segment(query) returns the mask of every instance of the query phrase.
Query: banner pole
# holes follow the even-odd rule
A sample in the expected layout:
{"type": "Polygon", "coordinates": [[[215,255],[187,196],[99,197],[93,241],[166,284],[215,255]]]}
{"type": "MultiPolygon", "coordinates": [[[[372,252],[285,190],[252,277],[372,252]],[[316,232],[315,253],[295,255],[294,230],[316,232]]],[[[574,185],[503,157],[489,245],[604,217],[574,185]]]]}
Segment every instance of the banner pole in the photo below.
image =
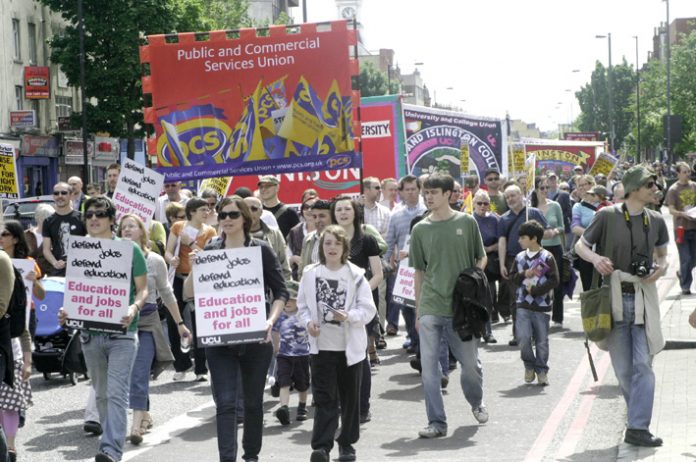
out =
{"type": "MultiPolygon", "coordinates": [[[[359,170],[360,191],[361,197],[364,193],[364,188],[363,184],[364,174],[364,164],[362,144],[362,134],[360,133],[358,137],[358,151],[361,157],[361,166],[359,170]]],[[[354,90],[357,89],[358,93],[358,97],[356,114],[360,125],[361,120],[360,91],[360,75],[359,72],[353,83],[354,90]]],[[[355,15],[353,18],[353,26],[356,36],[356,42],[353,50],[354,54],[354,58],[358,64],[359,62],[358,47],[358,27],[355,15]]],[[[355,136],[359,134],[354,134],[355,136]]]]}

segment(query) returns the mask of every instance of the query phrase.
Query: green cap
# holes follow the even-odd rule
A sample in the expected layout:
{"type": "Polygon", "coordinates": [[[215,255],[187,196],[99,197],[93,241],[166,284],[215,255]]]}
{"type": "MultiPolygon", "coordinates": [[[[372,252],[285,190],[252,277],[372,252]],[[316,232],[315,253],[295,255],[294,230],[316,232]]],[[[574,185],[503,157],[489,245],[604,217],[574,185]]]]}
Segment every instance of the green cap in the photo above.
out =
{"type": "Polygon", "coordinates": [[[298,282],[293,280],[287,280],[286,283],[286,287],[289,293],[289,298],[292,299],[297,299],[297,297],[299,286],[298,282]]]}
{"type": "Polygon", "coordinates": [[[657,178],[654,172],[646,167],[641,165],[640,165],[629,168],[624,174],[622,178],[622,182],[624,186],[625,198],[627,198],[631,192],[633,192],[639,189],[647,182],[651,179],[656,180],[657,178]]]}

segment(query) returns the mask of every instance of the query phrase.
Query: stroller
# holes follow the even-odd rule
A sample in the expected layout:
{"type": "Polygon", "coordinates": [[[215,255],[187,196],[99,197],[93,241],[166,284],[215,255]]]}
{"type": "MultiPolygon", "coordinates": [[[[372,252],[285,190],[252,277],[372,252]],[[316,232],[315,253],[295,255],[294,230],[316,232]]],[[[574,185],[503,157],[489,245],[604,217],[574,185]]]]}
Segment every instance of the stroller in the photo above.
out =
{"type": "Polygon", "coordinates": [[[46,296],[43,300],[34,299],[36,319],[36,330],[34,336],[34,351],[32,355],[32,360],[37,371],[43,373],[44,380],[50,380],[52,373],[57,373],[70,380],[71,385],[77,385],[76,373],[88,378],[87,369],[80,343],[79,334],[76,330],[65,328],[58,323],[58,311],[63,305],[65,279],[61,277],[50,277],[43,280],[46,296]]]}

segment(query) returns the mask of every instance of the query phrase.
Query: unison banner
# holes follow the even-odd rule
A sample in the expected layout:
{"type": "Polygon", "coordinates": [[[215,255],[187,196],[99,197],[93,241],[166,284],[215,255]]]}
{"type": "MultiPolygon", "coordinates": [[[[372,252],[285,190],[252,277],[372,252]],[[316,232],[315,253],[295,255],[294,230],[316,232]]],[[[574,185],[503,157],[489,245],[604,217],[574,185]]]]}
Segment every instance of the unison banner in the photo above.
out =
{"type": "Polygon", "coordinates": [[[157,35],[147,37],[148,45],[141,47],[140,57],[142,64],[149,64],[150,75],[143,76],[143,93],[152,95],[152,107],[145,108],[145,121],[155,127],[155,139],[151,141],[149,151],[156,153],[159,170],[166,175],[168,181],[209,178],[234,175],[258,175],[305,171],[330,170],[360,166],[360,156],[355,151],[354,137],[359,131],[359,123],[353,113],[359,103],[352,90],[351,78],[359,73],[357,60],[351,59],[350,50],[356,43],[356,30],[349,29],[347,21],[334,21],[329,23],[292,26],[271,26],[265,36],[259,36],[257,29],[243,29],[237,32],[217,31],[202,34],[184,33],[171,36],[157,35]]]}
{"type": "Polygon", "coordinates": [[[486,169],[494,169],[507,174],[507,148],[501,120],[465,115],[460,113],[406,104],[403,110],[407,136],[406,145],[408,172],[417,175],[438,171],[448,173],[457,179],[469,172],[461,172],[461,164],[462,148],[468,147],[470,161],[468,165],[475,170],[481,182],[483,182],[486,169]]]}

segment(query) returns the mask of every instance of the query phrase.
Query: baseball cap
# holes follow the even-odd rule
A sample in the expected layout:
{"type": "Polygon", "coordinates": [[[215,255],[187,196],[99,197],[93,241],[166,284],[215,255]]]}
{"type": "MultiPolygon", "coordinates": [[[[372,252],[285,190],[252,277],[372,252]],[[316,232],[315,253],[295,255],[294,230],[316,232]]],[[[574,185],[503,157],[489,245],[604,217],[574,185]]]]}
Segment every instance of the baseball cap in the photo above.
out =
{"type": "Polygon", "coordinates": [[[263,184],[268,184],[279,185],[279,181],[280,182],[278,178],[272,175],[265,175],[260,177],[257,183],[257,186],[263,184]]]}
{"type": "Polygon", "coordinates": [[[287,280],[286,283],[286,287],[289,293],[289,298],[292,299],[297,299],[298,289],[299,291],[299,285],[297,281],[291,280],[287,280]]]}

